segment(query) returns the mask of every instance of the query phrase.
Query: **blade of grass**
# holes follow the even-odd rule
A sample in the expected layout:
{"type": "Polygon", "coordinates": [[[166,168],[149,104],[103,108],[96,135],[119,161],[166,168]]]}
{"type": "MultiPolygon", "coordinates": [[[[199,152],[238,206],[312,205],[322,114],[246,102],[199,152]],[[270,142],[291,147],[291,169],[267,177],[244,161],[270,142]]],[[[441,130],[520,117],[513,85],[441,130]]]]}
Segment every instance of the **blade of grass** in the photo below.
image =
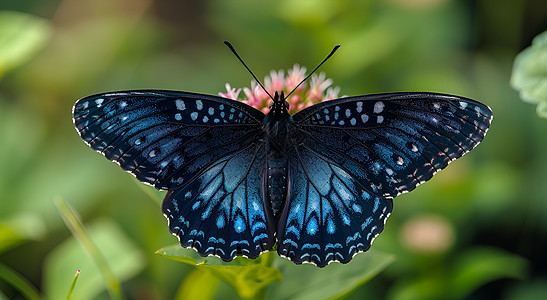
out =
{"type": "Polygon", "coordinates": [[[23,277],[19,274],[13,270],[4,265],[0,264],[0,278],[4,280],[22,293],[27,299],[36,300],[42,300],[44,299],[34,287],[23,277]]]}
{"type": "Polygon", "coordinates": [[[72,295],[72,293],[74,289],[75,285],[80,273],[80,269],[79,271],[78,269],[74,276],[73,280],[68,293],[67,296],[67,300],[70,300],[72,295]]]}
{"type": "Polygon", "coordinates": [[[87,234],[81,221],[74,210],[65,202],[60,198],[56,198],[54,201],[65,223],[74,236],[81,244],[84,249],[97,265],[105,281],[106,286],[111,299],[120,300],[124,299],[121,289],[121,285],[108,265],[105,258],[87,234]]]}

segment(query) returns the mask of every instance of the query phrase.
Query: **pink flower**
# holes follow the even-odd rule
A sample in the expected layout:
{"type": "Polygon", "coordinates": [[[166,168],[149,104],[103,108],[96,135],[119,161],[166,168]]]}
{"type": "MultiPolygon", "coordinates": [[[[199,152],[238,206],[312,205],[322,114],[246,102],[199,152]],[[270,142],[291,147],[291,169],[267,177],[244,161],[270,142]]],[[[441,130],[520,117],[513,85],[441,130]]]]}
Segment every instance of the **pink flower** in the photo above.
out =
{"type": "Polygon", "coordinates": [[[236,100],[237,100],[240,92],[241,92],[241,88],[237,89],[230,87],[232,86],[228,83],[226,83],[225,86],[227,93],[225,93],[219,92],[218,95],[222,97],[231,99],[236,100]]]}
{"type": "Polygon", "coordinates": [[[324,101],[331,100],[339,98],[338,93],[339,95],[340,89],[340,87],[329,87],[326,91],[323,102],[324,101]]]}
{"type": "MultiPolygon", "coordinates": [[[[286,80],[286,82],[287,90],[292,91],[305,77],[306,67],[301,67],[297,64],[295,64],[292,69],[288,70],[288,74],[286,80]]],[[[302,83],[298,88],[297,90],[301,90],[305,88],[305,83],[302,83]]]]}
{"type": "MultiPolygon", "coordinates": [[[[267,95],[257,82],[253,80],[251,83],[251,87],[250,89],[246,87],[242,89],[245,95],[246,95],[247,99],[242,101],[256,108],[260,109],[263,105],[265,101],[263,100],[269,99],[267,95]]],[[[267,106],[267,102],[266,100],[266,104],[267,106]]]]}
{"type": "MultiPolygon", "coordinates": [[[[325,73],[321,73],[318,75],[312,75],[308,89],[304,82],[286,99],[290,106],[289,112],[292,114],[300,110],[322,101],[338,98],[340,91],[340,87],[331,87],[333,80],[327,79],[325,73]]],[[[286,95],[292,91],[305,77],[306,67],[302,67],[297,64],[287,71],[287,77],[283,70],[275,71],[271,71],[269,75],[265,77],[265,87],[272,96],[277,92],[283,91],[286,95]]],[[[237,100],[241,90],[243,90],[245,97],[242,101],[258,109],[267,114],[269,111],[269,103],[271,99],[258,83],[253,80],[250,88],[237,89],[233,88],[227,82],[226,87],[227,93],[218,93],[223,97],[237,100]]]]}
{"type": "Polygon", "coordinates": [[[266,76],[264,81],[265,87],[272,96],[276,91],[280,91],[284,90],[285,86],[284,71],[280,70],[277,72],[273,70],[271,71],[270,72],[270,77],[266,76]]]}
{"type": "Polygon", "coordinates": [[[322,72],[318,75],[312,75],[311,80],[310,87],[307,93],[307,98],[313,101],[314,100],[319,100],[323,99],[323,92],[334,82],[330,79],[326,79],[326,74],[322,72]]]}

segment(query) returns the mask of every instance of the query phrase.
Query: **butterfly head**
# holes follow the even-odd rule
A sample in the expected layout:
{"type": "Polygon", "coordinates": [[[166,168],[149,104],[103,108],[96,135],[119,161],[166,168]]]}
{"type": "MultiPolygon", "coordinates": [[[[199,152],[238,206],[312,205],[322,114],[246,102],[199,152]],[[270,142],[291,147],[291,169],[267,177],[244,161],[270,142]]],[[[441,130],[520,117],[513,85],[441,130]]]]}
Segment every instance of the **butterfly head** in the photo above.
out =
{"type": "Polygon", "coordinates": [[[272,103],[271,102],[270,109],[270,114],[271,114],[281,120],[282,116],[289,116],[289,104],[285,99],[285,97],[283,91],[279,92],[281,93],[275,92],[272,103]]]}

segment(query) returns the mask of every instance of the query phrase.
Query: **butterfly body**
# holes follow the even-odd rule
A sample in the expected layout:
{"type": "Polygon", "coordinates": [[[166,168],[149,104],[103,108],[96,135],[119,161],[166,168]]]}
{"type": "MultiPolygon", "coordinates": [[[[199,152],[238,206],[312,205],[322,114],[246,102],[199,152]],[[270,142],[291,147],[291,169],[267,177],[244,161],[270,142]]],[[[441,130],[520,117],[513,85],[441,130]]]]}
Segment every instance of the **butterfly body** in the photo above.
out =
{"type": "Polygon", "coordinates": [[[433,93],[393,93],[348,97],[316,104],[290,116],[283,94],[276,95],[268,115],[241,102],[209,95],[170,91],[146,90],[97,94],[80,99],[73,108],[74,125],[85,142],[141,181],[168,192],[161,208],[168,221],[170,232],[178,238],[182,246],[195,248],[202,256],[215,255],[228,262],[240,254],[254,259],[277,244],[277,252],[298,264],[306,262],[322,267],[333,261],[348,263],[355,254],[368,250],[375,237],[381,232],[392,209],[392,199],[401,193],[408,192],[431,177],[450,162],[474,148],[484,137],[492,119],[492,114],[488,106],[467,98],[433,93]]]}
{"type": "Polygon", "coordinates": [[[285,100],[283,93],[279,94],[276,92],[272,102],[271,109],[264,119],[264,130],[266,139],[265,146],[265,151],[267,155],[266,162],[267,174],[262,174],[266,183],[268,190],[267,198],[269,199],[273,215],[277,223],[284,204],[286,203],[289,180],[288,172],[289,168],[288,163],[288,158],[290,151],[289,138],[294,122],[288,111],[289,105],[285,100]]]}

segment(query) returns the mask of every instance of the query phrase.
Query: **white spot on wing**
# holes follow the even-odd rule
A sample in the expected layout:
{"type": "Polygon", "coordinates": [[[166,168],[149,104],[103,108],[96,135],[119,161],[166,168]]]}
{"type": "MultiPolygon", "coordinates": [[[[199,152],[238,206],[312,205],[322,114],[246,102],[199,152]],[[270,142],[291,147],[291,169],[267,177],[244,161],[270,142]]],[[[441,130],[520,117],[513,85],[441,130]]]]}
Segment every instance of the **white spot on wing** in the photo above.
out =
{"type": "Polygon", "coordinates": [[[382,101],[379,101],[375,103],[373,111],[378,114],[382,112],[384,108],[385,105],[384,104],[382,101]]]}
{"type": "Polygon", "coordinates": [[[175,99],[176,108],[179,110],[184,110],[186,109],[184,101],[181,99],[177,99],[176,101],[175,99]]]}
{"type": "Polygon", "coordinates": [[[363,109],[363,103],[361,102],[357,102],[356,105],[357,106],[356,111],[359,113],[361,113],[363,109]]]}

